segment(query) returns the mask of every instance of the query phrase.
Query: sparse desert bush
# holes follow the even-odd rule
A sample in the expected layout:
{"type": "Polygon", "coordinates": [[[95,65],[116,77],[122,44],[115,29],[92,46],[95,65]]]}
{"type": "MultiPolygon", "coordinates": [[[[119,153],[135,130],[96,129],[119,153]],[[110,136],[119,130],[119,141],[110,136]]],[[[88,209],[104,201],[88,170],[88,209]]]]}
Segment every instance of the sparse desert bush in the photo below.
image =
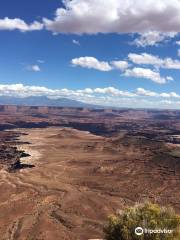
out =
{"type": "Polygon", "coordinates": [[[109,216],[107,223],[104,228],[105,238],[107,240],[180,240],[180,233],[179,229],[180,223],[180,216],[176,214],[172,208],[166,207],[160,207],[159,205],[150,203],[146,203],[142,204],[139,204],[132,207],[127,208],[123,211],[116,215],[109,216]],[[174,230],[170,233],[145,233],[145,229],[158,230],[174,230]],[[138,227],[143,228],[144,233],[139,236],[135,234],[135,229],[138,227]]]}

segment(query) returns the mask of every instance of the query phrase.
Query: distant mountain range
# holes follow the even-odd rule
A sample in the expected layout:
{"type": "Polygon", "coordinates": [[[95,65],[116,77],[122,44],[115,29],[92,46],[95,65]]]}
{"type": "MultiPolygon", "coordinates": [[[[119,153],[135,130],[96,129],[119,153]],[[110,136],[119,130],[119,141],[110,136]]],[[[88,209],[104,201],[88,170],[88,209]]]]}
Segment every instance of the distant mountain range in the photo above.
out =
{"type": "Polygon", "coordinates": [[[34,106],[48,106],[67,107],[74,107],[93,108],[100,108],[100,106],[93,105],[85,103],[78,101],[65,98],[53,99],[51,99],[45,96],[36,96],[23,98],[15,97],[4,96],[0,96],[0,105],[15,105],[34,106]]]}

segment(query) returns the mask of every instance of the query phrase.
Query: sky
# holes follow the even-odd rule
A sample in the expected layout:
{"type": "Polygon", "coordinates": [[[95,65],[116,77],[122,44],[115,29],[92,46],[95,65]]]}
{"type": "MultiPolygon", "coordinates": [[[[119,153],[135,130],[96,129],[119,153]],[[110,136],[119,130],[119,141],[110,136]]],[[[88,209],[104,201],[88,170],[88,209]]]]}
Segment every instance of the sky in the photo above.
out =
{"type": "Polygon", "coordinates": [[[21,97],[36,96],[45,96],[55,99],[64,97],[89,103],[109,106],[141,108],[157,108],[180,109],[180,0],[147,0],[143,2],[139,0],[61,0],[31,0],[27,1],[21,0],[1,0],[0,7],[0,95],[21,97]]]}

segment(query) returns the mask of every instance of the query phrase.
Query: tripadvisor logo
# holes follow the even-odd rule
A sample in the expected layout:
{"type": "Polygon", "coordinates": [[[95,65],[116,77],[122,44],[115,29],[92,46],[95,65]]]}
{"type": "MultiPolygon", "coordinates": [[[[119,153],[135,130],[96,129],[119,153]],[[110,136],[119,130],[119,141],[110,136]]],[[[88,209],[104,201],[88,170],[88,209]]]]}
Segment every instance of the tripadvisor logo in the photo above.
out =
{"type": "Polygon", "coordinates": [[[144,234],[172,234],[173,232],[173,230],[165,229],[145,229],[147,228],[143,229],[142,227],[139,227],[135,228],[135,234],[138,236],[140,236],[144,234]]]}
{"type": "Polygon", "coordinates": [[[144,231],[142,227],[137,227],[135,230],[135,234],[139,236],[142,235],[143,235],[144,231]]]}

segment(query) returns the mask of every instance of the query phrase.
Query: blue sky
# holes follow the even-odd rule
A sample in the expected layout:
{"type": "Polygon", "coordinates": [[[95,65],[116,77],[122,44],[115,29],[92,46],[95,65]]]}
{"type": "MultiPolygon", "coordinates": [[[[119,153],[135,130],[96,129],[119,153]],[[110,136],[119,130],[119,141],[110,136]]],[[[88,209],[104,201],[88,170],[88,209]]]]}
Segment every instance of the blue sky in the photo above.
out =
{"type": "Polygon", "coordinates": [[[2,0],[0,6],[0,94],[4,95],[25,97],[32,95],[36,96],[43,95],[53,98],[65,97],[97,104],[105,104],[109,106],[132,107],[175,108],[179,109],[180,105],[180,38],[179,34],[180,26],[179,18],[180,2],[176,0],[171,2],[164,0],[149,0],[143,6],[142,1],[137,0],[135,5],[133,0],[126,1],[122,10],[120,0],[106,0],[108,1],[82,0],[63,1],[39,0],[26,1],[20,0],[13,1],[7,0],[2,0]]]}

